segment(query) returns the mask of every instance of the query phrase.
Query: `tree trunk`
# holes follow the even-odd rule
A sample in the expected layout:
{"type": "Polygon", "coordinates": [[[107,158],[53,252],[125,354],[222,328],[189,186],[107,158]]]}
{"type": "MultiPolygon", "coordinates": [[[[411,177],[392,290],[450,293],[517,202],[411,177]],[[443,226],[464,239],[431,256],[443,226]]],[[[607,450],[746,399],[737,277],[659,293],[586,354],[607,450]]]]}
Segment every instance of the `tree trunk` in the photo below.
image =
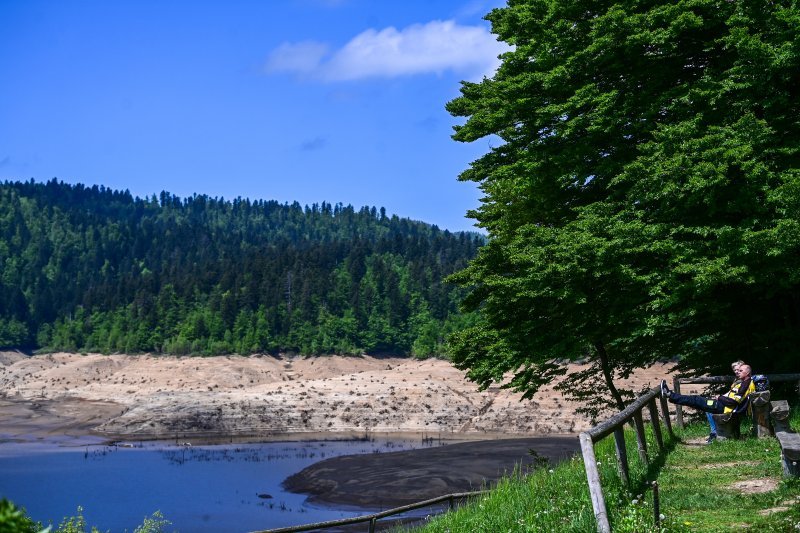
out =
{"type": "Polygon", "coordinates": [[[602,342],[594,342],[594,347],[599,358],[603,375],[605,379],[607,387],[616,403],[617,407],[620,411],[625,408],[625,404],[619,392],[614,384],[610,366],[607,352],[602,342]]]}

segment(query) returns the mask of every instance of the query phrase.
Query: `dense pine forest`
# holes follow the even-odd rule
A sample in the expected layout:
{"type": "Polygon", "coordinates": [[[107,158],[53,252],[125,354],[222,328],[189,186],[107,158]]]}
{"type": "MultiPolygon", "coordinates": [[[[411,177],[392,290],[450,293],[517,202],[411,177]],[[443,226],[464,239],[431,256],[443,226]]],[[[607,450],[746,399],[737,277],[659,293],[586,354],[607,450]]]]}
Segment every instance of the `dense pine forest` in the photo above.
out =
{"type": "Polygon", "coordinates": [[[0,347],[77,351],[211,354],[291,351],[306,354],[339,353],[396,353],[422,356],[441,353],[445,336],[472,321],[472,316],[458,313],[459,290],[442,282],[444,276],[464,267],[484,241],[479,234],[447,232],[424,223],[386,215],[384,209],[323,204],[308,206],[238,198],[232,201],[200,195],[182,199],[166,192],[145,199],[102,187],[51,182],[5,182],[0,184],[0,347]]]}

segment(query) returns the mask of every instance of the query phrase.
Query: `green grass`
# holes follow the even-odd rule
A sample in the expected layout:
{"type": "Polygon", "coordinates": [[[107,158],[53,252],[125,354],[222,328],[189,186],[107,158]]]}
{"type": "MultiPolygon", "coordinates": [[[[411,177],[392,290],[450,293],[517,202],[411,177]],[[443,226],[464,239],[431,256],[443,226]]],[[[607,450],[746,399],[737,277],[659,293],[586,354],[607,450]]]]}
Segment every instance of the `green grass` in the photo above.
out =
{"type": "MultiPolygon", "coordinates": [[[[707,435],[707,424],[696,423],[676,432],[676,438],[666,438],[666,453],[659,454],[654,436],[648,427],[647,440],[650,464],[645,465],[639,460],[634,431],[626,429],[626,441],[631,474],[631,488],[623,487],[618,475],[612,437],[604,439],[595,448],[610,522],[614,532],[675,531],[721,532],[751,528],[758,531],[779,532],[800,532],[800,480],[783,478],[780,461],[780,447],[776,439],[747,438],[704,445],[691,443],[707,435]],[[741,493],[730,486],[735,483],[749,480],[772,480],[777,488],[765,493],[741,493]],[[658,481],[662,519],[659,529],[654,524],[652,481],[658,481]],[[760,512],[780,506],[787,508],[765,516],[760,512]]],[[[526,473],[517,472],[500,481],[490,494],[465,505],[452,512],[433,518],[418,531],[429,533],[492,531],[497,532],[550,532],[571,531],[590,532],[596,529],[582,458],[578,456],[553,467],[546,466],[526,473]]],[[[794,410],[792,420],[792,428],[800,431],[800,411],[794,410]]],[[[742,425],[743,434],[749,431],[749,422],[742,425]]]]}

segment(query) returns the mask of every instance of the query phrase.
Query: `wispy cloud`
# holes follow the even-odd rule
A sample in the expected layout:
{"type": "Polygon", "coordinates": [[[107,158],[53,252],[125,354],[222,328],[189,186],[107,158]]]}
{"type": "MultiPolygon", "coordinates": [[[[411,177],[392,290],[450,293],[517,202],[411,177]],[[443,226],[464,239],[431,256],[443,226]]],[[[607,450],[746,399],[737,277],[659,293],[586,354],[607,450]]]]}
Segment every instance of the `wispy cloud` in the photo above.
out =
{"type": "Polygon", "coordinates": [[[499,64],[498,55],[508,50],[507,45],[501,43],[484,27],[459,25],[451,20],[412,25],[400,30],[391,27],[381,30],[369,29],[356,36],[338,50],[332,50],[327,44],[309,41],[294,43],[284,43],[271,53],[266,64],[266,71],[275,73],[283,72],[327,82],[346,81],[378,77],[386,78],[451,71],[471,76],[491,75],[499,64]]]}
{"type": "Polygon", "coordinates": [[[267,71],[282,72],[309,73],[315,71],[329,52],[329,48],[326,44],[310,41],[304,41],[295,43],[283,43],[271,53],[267,63],[267,71]]]}
{"type": "Polygon", "coordinates": [[[7,166],[8,166],[11,164],[11,160],[10,156],[7,156],[1,160],[0,161],[0,168],[7,166]]]}

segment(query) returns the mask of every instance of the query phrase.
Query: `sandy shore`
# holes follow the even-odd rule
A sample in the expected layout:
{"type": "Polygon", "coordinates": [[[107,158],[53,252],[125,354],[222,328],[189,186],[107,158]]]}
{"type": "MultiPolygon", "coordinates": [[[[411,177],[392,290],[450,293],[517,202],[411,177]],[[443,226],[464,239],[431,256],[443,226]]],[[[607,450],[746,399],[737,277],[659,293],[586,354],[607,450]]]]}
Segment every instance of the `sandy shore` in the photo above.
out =
{"type": "MultiPolygon", "coordinates": [[[[482,435],[531,436],[574,434],[591,426],[589,420],[574,414],[575,406],[550,386],[541,390],[533,400],[520,401],[520,395],[494,387],[481,392],[447,361],[432,359],[422,361],[402,358],[324,356],[315,358],[269,356],[185,357],[78,354],[59,353],[29,357],[15,352],[0,352],[0,437],[19,440],[38,439],[48,435],[89,433],[110,438],[141,439],[184,439],[218,437],[299,438],[321,434],[361,435],[372,433],[412,433],[479,439],[482,435]]],[[[637,389],[656,385],[667,370],[666,364],[637,372],[627,383],[637,389]]]]}

